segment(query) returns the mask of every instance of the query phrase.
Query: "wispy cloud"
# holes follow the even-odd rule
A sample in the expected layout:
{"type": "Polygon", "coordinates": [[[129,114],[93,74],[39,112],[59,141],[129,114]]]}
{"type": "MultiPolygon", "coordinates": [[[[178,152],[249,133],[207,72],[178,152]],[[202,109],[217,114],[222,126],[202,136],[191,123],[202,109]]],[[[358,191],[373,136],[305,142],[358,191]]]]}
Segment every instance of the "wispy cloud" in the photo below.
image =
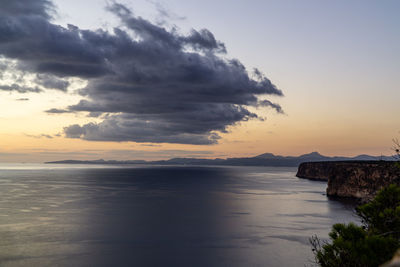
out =
{"type": "Polygon", "coordinates": [[[25,136],[33,138],[45,138],[50,139],[54,138],[53,136],[46,134],[33,135],[29,134],[24,134],[25,136]]]}

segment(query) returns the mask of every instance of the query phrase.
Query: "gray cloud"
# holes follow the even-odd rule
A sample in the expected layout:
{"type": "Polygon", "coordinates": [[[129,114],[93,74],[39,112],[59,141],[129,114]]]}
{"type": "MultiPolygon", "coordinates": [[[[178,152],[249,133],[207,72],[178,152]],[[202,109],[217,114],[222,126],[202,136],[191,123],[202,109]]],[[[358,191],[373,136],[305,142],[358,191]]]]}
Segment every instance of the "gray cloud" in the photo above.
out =
{"type": "MultiPolygon", "coordinates": [[[[264,95],[284,95],[259,70],[255,70],[252,76],[237,59],[227,60],[225,54],[227,49],[208,29],[192,30],[188,35],[180,34],[177,29],[170,30],[137,16],[125,6],[117,3],[110,4],[107,9],[120,19],[122,26],[110,32],[100,29],[95,31],[83,30],[71,24],[66,28],[53,24],[49,21],[51,11],[49,1],[38,0],[29,8],[31,1],[23,1],[27,7],[16,12],[18,8],[10,4],[12,12],[0,12],[0,54],[8,58],[18,59],[18,69],[38,74],[37,83],[46,88],[53,88],[65,91],[68,86],[63,77],[78,77],[88,80],[88,85],[79,92],[86,98],[76,104],[63,109],[55,108],[46,111],[47,113],[88,112],[92,116],[104,118],[102,122],[68,126],[63,129],[66,137],[97,141],[127,141],[161,143],[206,144],[216,144],[219,138],[218,132],[226,132],[228,127],[242,121],[258,118],[257,114],[249,111],[248,106],[260,106],[273,108],[280,113],[284,112],[280,106],[267,100],[259,101],[258,97],[264,95]],[[102,117],[102,113],[111,115],[102,117]]],[[[8,1],[0,0],[0,4],[8,1]]]]}
{"type": "Polygon", "coordinates": [[[70,113],[70,111],[63,109],[59,109],[54,108],[47,110],[44,112],[51,114],[59,114],[66,113],[70,113]]]}
{"type": "Polygon", "coordinates": [[[2,0],[1,3],[0,15],[13,16],[27,15],[28,16],[39,16],[48,19],[52,18],[54,13],[55,13],[54,6],[52,2],[48,0],[34,0],[36,1],[28,0],[2,0]]]}
{"type": "Polygon", "coordinates": [[[21,85],[14,83],[10,85],[0,85],[0,90],[7,91],[16,91],[20,93],[36,92],[37,93],[42,91],[37,87],[32,87],[21,85]]]}
{"type": "Polygon", "coordinates": [[[270,107],[274,109],[279,113],[283,114],[284,112],[282,108],[279,104],[273,103],[271,101],[267,100],[262,100],[257,103],[257,106],[266,107],[270,107]]]}
{"type": "Polygon", "coordinates": [[[44,138],[53,139],[53,136],[46,134],[35,135],[25,134],[25,136],[33,138],[39,138],[37,139],[44,138]]]}
{"type": "MultiPolygon", "coordinates": [[[[64,128],[64,132],[68,138],[81,138],[86,140],[101,141],[129,141],[159,143],[173,143],[194,144],[198,145],[203,144],[215,144],[220,137],[216,133],[205,134],[202,132],[198,133],[191,131],[186,131],[180,127],[176,128],[167,122],[159,121],[146,121],[141,119],[129,118],[125,116],[111,116],[99,124],[91,123],[81,126],[76,124],[64,128]]],[[[190,128],[189,124],[186,128],[190,128]]]]}
{"type": "Polygon", "coordinates": [[[158,13],[157,23],[162,25],[164,24],[168,24],[169,21],[180,20],[182,20],[180,21],[188,19],[184,16],[181,16],[168,9],[164,4],[157,1],[152,1],[148,0],[148,2],[152,3],[156,9],[157,9],[158,13]]]}
{"type": "Polygon", "coordinates": [[[77,27],[70,25],[66,28],[53,24],[49,20],[49,10],[50,2],[45,0],[26,0],[22,1],[0,0],[1,9],[0,16],[0,54],[8,58],[19,60],[19,69],[36,73],[43,73],[56,75],[61,77],[74,76],[88,78],[102,75],[110,71],[106,65],[106,48],[95,44],[96,37],[100,38],[104,35],[105,40],[109,35],[101,31],[95,32],[78,30],[77,27]],[[5,10],[2,6],[6,6],[5,10]]]}
{"type": "Polygon", "coordinates": [[[48,89],[55,89],[63,91],[67,91],[68,87],[70,84],[69,82],[58,78],[54,76],[43,74],[38,74],[35,80],[36,83],[48,89]]]}
{"type": "Polygon", "coordinates": [[[85,133],[85,132],[84,128],[77,124],[76,124],[64,128],[64,131],[67,137],[70,138],[81,138],[85,133]]]}

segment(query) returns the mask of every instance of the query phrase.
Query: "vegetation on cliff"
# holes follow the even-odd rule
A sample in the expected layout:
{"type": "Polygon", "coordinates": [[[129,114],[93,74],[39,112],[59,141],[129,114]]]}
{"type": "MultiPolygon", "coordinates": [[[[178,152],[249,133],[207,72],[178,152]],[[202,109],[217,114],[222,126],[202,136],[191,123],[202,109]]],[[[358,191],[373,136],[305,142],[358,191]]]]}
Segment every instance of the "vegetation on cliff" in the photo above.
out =
{"type": "Polygon", "coordinates": [[[359,226],[353,223],[347,224],[334,224],[329,235],[330,241],[322,244],[318,237],[314,236],[310,239],[316,262],[319,266],[326,267],[334,267],[361,266],[366,267],[378,266],[390,260],[395,252],[400,246],[400,187],[396,185],[391,185],[379,191],[372,201],[366,204],[359,206],[356,210],[357,214],[361,219],[363,225],[359,226]]]}

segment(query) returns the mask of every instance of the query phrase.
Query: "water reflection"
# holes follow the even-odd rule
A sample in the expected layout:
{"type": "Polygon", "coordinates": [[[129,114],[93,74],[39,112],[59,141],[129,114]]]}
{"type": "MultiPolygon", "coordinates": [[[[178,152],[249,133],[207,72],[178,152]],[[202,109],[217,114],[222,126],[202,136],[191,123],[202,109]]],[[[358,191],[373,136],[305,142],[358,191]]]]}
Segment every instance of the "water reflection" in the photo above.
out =
{"type": "Polygon", "coordinates": [[[148,266],[300,266],[312,257],[308,243],[308,237],[315,233],[325,238],[333,223],[353,220],[352,210],[354,206],[346,205],[336,201],[328,201],[324,194],[326,184],[294,178],[296,169],[291,168],[199,167],[143,167],[139,168],[89,168],[17,169],[0,171],[0,262],[6,266],[148,266]]]}

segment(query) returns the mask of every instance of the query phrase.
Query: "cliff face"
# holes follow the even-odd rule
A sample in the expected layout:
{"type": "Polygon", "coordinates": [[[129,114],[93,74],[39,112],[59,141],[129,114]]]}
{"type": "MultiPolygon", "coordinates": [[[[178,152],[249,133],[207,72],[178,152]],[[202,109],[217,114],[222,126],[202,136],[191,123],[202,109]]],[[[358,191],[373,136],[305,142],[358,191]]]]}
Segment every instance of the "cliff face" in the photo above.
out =
{"type": "Polygon", "coordinates": [[[331,196],[348,197],[352,197],[364,199],[372,198],[379,189],[393,183],[400,184],[400,169],[396,166],[394,162],[386,161],[344,161],[340,162],[311,162],[300,164],[297,176],[301,178],[305,178],[315,180],[328,180],[327,195],[331,196]]]}
{"type": "Polygon", "coordinates": [[[299,165],[298,170],[296,176],[300,178],[304,178],[312,180],[328,181],[329,176],[332,171],[333,166],[334,167],[333,162],[304,162],[299,165]]]}

